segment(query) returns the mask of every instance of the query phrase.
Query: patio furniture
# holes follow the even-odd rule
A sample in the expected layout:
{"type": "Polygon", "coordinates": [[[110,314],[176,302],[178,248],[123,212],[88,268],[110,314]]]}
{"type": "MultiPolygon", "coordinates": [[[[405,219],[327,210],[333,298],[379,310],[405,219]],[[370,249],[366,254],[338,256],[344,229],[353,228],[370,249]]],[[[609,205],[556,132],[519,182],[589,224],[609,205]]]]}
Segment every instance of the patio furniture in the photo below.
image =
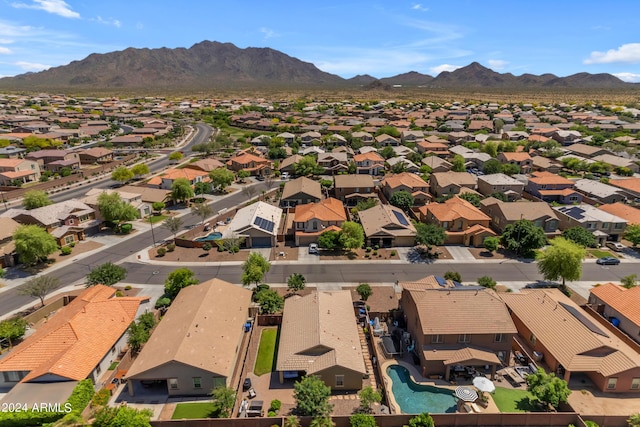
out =
{"type": "Polygon", "coordinates": [[[252,399],[256,397],[257,395],[253,387],[248,390],[248,395],[249,399],[252,399]]]}

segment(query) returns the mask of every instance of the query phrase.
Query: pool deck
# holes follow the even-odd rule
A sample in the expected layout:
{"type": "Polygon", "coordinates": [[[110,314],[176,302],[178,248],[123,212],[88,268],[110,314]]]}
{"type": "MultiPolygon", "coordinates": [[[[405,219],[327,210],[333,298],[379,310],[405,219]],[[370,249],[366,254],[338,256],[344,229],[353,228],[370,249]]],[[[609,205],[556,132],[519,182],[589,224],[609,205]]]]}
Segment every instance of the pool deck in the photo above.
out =
{"type": "MultiPolygon", "coordinates": [[[[387,368],[393,365],[398,365],[402,366],[408,370],[412,381],[419,385],[431,386],[454,390],[460,385],[469,385],[473,388],[472,383],[452,385],[444,380],[434,380],[423,377],[416,367],[412,363],[399,359],[387,359],[381,363],[380,369],[387,394],[389,404],[392,413],[399,414],[403,413],[392,392],[392,381],[387,372],[387,368]]],[[[480,407],[482,413],[501,413],[492,398],[490,393],[485,393],[489,396],[487,409],[480,407]]]]}

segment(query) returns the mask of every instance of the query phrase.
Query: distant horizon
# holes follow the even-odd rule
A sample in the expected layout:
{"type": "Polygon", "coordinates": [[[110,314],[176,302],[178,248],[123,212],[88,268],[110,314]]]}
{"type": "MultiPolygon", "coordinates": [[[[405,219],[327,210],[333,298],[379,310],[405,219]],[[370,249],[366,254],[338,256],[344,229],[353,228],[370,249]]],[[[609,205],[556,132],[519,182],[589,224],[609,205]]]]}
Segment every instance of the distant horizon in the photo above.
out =
{"type": "Polygon", "coordinates": [[[229,41],[238,47],[268,47],[314,65],[319,69],[346,79],[365,74],[381,79],[412,71],[435,77],[443,71],[451,71],[475,62],[500,73],[568,76],[583,72],[591,74],[608,73],[628,82],[640,82],[640,46],[636,18],[640,13],[640,3],[617,0],[604,4],[594,0],[584,0],[578,7],[572,2],[557,2],[546,0],[524,4],[495,0],[488,5],[470,0],[462,0],[454,5],[438,2],[398,1],[391,4],[379,0],[325,1],[320,4],[296,4],[284,1],[276,7],[268,2],[245,0],[240,4],[211,2],[184,5],[165,0],[82,2],[78,0],[8,0],[0,4],[0,77],[7,77],[64,65],[80,60],[93,53],[105,53],[134,48],[188,47],[201,41],[229,41]]]}

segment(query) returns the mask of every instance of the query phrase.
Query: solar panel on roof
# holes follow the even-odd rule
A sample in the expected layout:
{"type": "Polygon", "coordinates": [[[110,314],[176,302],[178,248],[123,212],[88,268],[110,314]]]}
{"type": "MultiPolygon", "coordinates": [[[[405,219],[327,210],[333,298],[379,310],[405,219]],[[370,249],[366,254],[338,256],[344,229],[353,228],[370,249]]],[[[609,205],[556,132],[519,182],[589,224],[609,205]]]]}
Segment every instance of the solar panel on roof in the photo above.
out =
{"type": "Polygon", "coordinates": [[[408,226],[409,224],[407,220],[404,215],[400,212],[395,210],[392,210],[392,211],[399,223],[405,226],[408,226]]]}
{"type": "Polygon", "coordinates": [[[593,332],[602,336],[609,338],[609,336],[604,332],[589,319],[583,314],[574,307],[565,303],[559,302],[560,305],[572,315],[586,327],[593,332]]]}
{"type": "Polygon", "coordinates": [[[437,281],[440,286],[445,287],[447,284],[447,280],[442,277],[438,276],[434,276],[435,280],[437,281]]]}
{"type": "Polygon", "coordinates": [[[254,221],[254,225],[255,225],[259,228],[260,228],[269,232],[273,232],[275,224],[273,222],[261,217],[256,217],[254,221]]]}

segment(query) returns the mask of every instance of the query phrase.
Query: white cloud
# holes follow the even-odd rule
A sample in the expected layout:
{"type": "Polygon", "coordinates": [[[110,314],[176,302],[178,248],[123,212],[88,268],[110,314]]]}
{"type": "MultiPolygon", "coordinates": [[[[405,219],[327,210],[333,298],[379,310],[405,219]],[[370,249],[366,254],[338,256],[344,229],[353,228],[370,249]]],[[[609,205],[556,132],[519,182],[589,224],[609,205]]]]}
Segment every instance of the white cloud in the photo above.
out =
{"type": "Polygon", "coordinates": [[[497,60],[491,59],[487,61],[489,66],[492,70],[501,70],[505,68],[505,66],[509,64],[509,62],[502,60],[497,60]]]}
{"type": "Polygon", "coordinates": [[[25,8],[32,9],[41,10],[67,18],[80,18],[80,14],[72,10],[68,4],[63,0],[34,0],[34,4],[17,3],[13,3],[12,6],[16,8],[25,8]]]}
{"type": "Polygon", "coordinates": [[[457,69],[462,68],[462,66],[447,64],[440,64],[442,65],[435,66],[430,68],[429,70],[432,74],[436,75],[441,73],[442,72],[446,71],[451,72],[457,69]]]}
{"type": "Polygon", "coordinates": [[[626,82],[635,83],[640,83],[640,74],[638,73],[623,72],[619,73],[614,73],[613,75],[626,82]]]}
{"type": "Polygon", "coordinates": [[[275,31],[269,28],[265,27],[261,27],[260,29],[259,27],[259,32],[263,34],[265,40],[280,36],[275,31]]]}
{"type": "Polygon", "coordinates": [[[421,4],[419,3],[415,3],[417,4],[413,4],[411,8],[413,10],[415,10],[423,12],[427,12],[429,9],[421,4]]]}
{"type": "Polygon", "coordinates": [[[10,54],[12,53],[11,49],[8,48],[3,46],[0,46],[0,54],[10,54]]]}
{"type": "Polygon", "coordinates": [[[631,43],[622,45],[617,49],[612,49],[605,52],[601,52],[597,51],[591,52],[590,57],[583,61],[586,64],[613,63],[635,63],[640,62],[640,43],[631,43]]]}
{"type": "Polygon", "coordinates": [[[116,19],[104,19],[100,16],[98,16],[94,19],[91,20],[94,21],[98,22],[102,24],[115,26],[116,28],[120,28],[122,25],[121,21],[120,21],[116,19]]]}
{"type": "Polygon", "coordinates": [[[43,64],[30,62],[23,61],[19,61],[13,64],[15,65],[26,71],[41,71],[49,68],[52,66],[43,64]]]}

